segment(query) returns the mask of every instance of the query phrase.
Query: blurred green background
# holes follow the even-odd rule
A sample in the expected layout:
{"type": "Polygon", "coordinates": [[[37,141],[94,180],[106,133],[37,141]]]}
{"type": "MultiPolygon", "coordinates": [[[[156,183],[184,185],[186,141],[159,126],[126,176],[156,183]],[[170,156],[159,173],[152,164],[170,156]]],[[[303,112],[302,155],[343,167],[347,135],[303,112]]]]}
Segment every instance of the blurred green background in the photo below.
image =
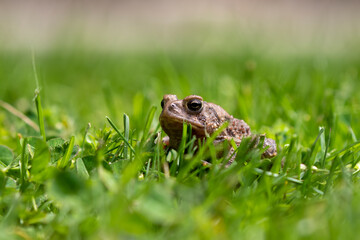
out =
{"type": "MultiPolygon", "coordinates": [[[[98,53],[76,50],[69,52],[54,51],[35,55],[43,98],[43,106],[49,111],[47,124],[55,124],[58,119],[64,118],[65,124],[70,132],[77,128],[82,128],[89,122],[101,127],[107,115],[118,120],[124,112],[130,115],[134,128],[141,128],[146,114],[151,106],[156,106],[160,109],[160,102],[163,95],[168,93],[177,94],[180,99],[191,94],[201,95],[207,101],[219,104],[234,116],[246,120],[257,132],[266,127],[281,127],[283,123],[288,127],[297,129],[296,133],[307,140],[313,138],[319,125],[333,128],[338,124],[344,123],[348,128],[353,127],[357,134],[360,128],[355,124],[359,119],[358,70],[360,66],[359,55],[353,56],[354,53],[342,54],[331,56],[312,55],[299,53],[295,57],[272,55],[239,47],[228,53],[195,53],[185,50],[180,53],[160,53],[156,52],[146,53],[98,53]]],[[[22,111],[35,111],[35,106],[31,103],[36,85],[31,59],[31,51],[27,54],[0,54],[1,68],[0,78],[4,80],[0,91],[3,100],[12,104],[22,111]]],[[[59,128],[59,132],[67,129],[59,128]]],[[[56,129],[55,125],[50,127],[56,129]]]]}

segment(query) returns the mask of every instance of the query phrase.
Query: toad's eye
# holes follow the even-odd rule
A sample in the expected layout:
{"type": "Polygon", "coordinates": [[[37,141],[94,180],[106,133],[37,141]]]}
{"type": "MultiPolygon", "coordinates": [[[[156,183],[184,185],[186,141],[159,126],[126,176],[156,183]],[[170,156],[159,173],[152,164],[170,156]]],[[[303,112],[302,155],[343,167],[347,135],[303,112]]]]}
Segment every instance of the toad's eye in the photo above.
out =
{"type": "Polygon", "coordinates": [[[164,98],[161,102],[161,107],[164,108],[164,98]]]}
{"type": "Polygon", "coordinates": [[[198,99],[192,99],[194,100],[190,100],[187,104],[187,106],[190,111],[199,112],[202,110],[202,101],[198,99]]]}

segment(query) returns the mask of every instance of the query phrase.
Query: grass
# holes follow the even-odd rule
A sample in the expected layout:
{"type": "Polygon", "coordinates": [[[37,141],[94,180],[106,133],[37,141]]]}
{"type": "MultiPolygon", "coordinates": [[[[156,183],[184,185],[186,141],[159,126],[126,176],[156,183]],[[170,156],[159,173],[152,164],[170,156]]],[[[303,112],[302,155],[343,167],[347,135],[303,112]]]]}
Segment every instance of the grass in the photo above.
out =
{"type": "Polygon", "coordinates": [[[1,101],[0,120],[0,239],[61,239],[100,239],[239,239],[355,239],[359,234],[360,215],[359,160],[360,108],[359,81],[360,59],[353,51],[337,55],[310,53],[294,55],[272,55],[236,48],[231,52],[205,53],[188,52],[103,54],[86,51],[56,51],[36,55],[36,65],[41,88],[32,102],[36,87],[31,57],[26,53],[1,52],[0,57],[1,101]],[[191,94],[201,95],[205,100],[219,104],[234,116],[245,120],[255,133],[265,133],[276,140],[279,147],[277,157],[273,159],[261,159],[261,149],[246,150],[246,139],[239,148],[236,163],[225,169],[221,163],[225,159],[216,159],[210,140],[196,152],[187,148],[193,144],[188,128],[184,128],[182,149],[166,152],[159,143],[163,135],[158,123],[162,94],[173,93],[181,97],[191,94]],[[40,125],[40,131],[29,124],[29,120],[40,125]],[[211,161],[211,166],[201,164],[205,158],[211,161]],[[9,103],[16,108],[11,110],[5,103],[9,103]],[[26,115],[15,114],[17,110],[26,115]]]}

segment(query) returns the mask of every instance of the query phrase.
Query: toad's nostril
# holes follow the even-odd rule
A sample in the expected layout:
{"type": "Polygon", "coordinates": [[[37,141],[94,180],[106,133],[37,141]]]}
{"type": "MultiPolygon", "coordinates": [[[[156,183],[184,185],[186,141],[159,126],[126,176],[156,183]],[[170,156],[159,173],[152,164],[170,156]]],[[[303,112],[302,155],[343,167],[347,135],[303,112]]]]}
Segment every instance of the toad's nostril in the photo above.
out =
{"type": "Polygon", "coordinates": [[[178,104],[174,103],[170,103],[167,108],[168,108],[168,111],[174,113],[179,113],[179,108],[178,104]]]}

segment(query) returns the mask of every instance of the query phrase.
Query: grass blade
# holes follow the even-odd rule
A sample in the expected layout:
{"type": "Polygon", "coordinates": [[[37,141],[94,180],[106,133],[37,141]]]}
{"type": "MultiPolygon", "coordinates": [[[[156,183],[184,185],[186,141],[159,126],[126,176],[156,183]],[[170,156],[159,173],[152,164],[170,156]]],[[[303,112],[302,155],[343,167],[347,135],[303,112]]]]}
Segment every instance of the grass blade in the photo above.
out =
{"type": "Polygon", "coordinates": [[[309,153],[304,161],[304,162],[310,170],[313,164],[314,163],[310,161],[312,156],[313,156],[314,151],[317,143],[320,138],[324,132],[325,130],[325,128],[323,127],[319,127],[319,132],[315,140],[312,145],[309,153]]]}
{"type": "Polygon", "coordinates": [[[88,132],[91,127],[91,125],[92,124],[88,123],[86,128],[84,134],[83,140],[81,146],[81,155],[83,158],[84,150],[84,146],[86,138],[88,132]]]}
{"type": "Polygon", "coordinates": [[[62,159],[58,162],[58,168],[63,169],[67,166],[70,159],[71,155],[74,145],[75,138],[73,135],[70,140],[69,145],[65,154],[62,159]]]}
{"type": "Polygon", "coordinates": [[[46,141],[45,127],[44,124],[43,110],[41,104],[40,94],[40,90],[38,89],[36,89],[35,92],[35,101],[37,112],[38,118],[38,122],[40,130],[41,136],[42,136],[44,141],[46,141]]]}
{"type": "MultiPolygon", "coordinates": [[[[124,138],[125,140],[123,141],[129,142],[129,133],[130,129],[129,122],[129,117],[124,113],[123,117],[124,125],[124,138]]],[[[127,159],[128,153],[128,148],[126,145],[124,146],[123,157],[125,159],[127,159]]]]}
{"type": "Polygon", "coordinates": [[[322,149],[325,147],[325,149],[323,153],[323,158],[321,162],[321,168],[324,168],[325,166],[326,160],[326,156],[330,145],[331,137],[331,128],[329,131],[328,140],[327,144],[326,143],[325,138],[325,132],[323,135],[321,139],[321,147],[322,149]],[[326,145],[326,147],[325,145],[325,143],[326,145]]]}
{"type": "Polygon", "coordinates": [[[89,178],[89,174],[82,159],[83,158],[78,158],[76,161],[76,168],[77,172],[81,178],[87,179],[89,178]]]}
{"type": "Polygon", "coordinates": [[[36,131],[38,132],[39,131],[39,127],[37,126],[35,122],[34,122],[29,118],[21,112],[15,108],[11,105],[1,100],[0,101],[0,106],[6,110],[10,113],[22,120],[24,122],[31,127],[36,131]]]}
{"type": "Polygon", "coordinates": [[[324,127],[320,127],[319,130],[317,137],[313,143],[311,147],[311,149],[304,161],[304,162],[307,167],[307,169],[304,175],[303,179],[304,183],[302,187],[302,191],[303,195],[307,195],[311,189],[309,186],[311,185],[312,171],[312,165],[315,164],[311,160],[312,157],[317,143],[319,139],[323,133],[325,129],[324,127]]]}
{"type": "Polygon", "coordinates": [[[142,139],[140,145],[141,147],[145,142],[150,129],[153,119],[155,114],[156,108],[157,107],[153,106],[150,111],[147,117],[146,123],[144,129],[142,139]]]}
{"type": "Polygon", "coordinates": [[[325,160],[330,161],[333,159],[337,157],[341,157],[345,154],[351,151],[358,152],[356,151],[360,151],[360,141],[356,142],[334,153],[325,160]]]}
{"type": "Polygon", "coordinates": [[[23,190],[24,190],[25,186],[25,184],[27,177],[27,169],[28,161],[26,153],[26,147],[28,140],[27,138],[24,138],[23,143],[21,155],[20,162],[20,189],[23,190]]]}
{"type": "Polygon", "coordinates": [[[36,109],[37,109],[38,120],[41,136],[42,136],[44,141],[46,141],[46,137],[43,116],[43,110],[41,105],[40,92],[40,88],[39,81],[36,68],[35,55],[34,50],[32,50],[32,65],[35,79],[36,83],[35,98],[36,109]]]}
{"type": "Polygon", "coordinates": [[[333,177],[336,169],[339,163],[340,162],[338,157],[335,157],[333,160],[330,168],[330,172],[327,178],[325,187],[324,192],[324,194],[326,194],[332,182],[333,177]]]}
{"type": "Polygon", "coordinates": [[[126,139],[125,137],[119,130],[111,120],[110,118],[106,116],[106,118],[112,127],[119,135],[127,146],[129,147],[133,154],[135,154],[135,150],[134,149],[131,145],[126,139]]]}

